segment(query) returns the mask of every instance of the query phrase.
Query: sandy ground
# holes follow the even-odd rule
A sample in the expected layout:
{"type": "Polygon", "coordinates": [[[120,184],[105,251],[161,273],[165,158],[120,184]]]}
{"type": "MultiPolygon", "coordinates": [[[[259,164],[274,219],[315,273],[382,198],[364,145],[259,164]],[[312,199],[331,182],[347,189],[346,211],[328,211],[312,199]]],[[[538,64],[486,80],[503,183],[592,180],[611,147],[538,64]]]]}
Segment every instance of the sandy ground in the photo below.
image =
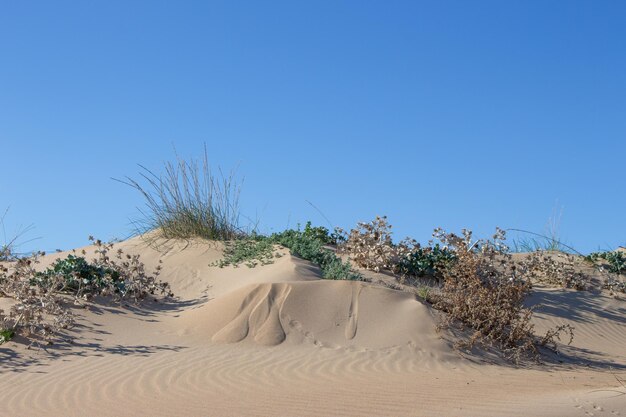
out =
{"type": "MultiPolygon", "coordinates": [[[[198,242],[172,243],[154,250],[137,238],[116,245],[129,252],[138,252],[149,267],[163,259],[163,279],[170,283],[177,299],[159,303],[148,302],[139,307],[100,303],[88,309],[77,308],[78,326],[71,331],[75,343],[60,343],[45,350],[27,349],[22,340],[0,346],[0,416],[13,416],[451,416],[626,416],[626,387],[618,382],[626,378],[626,303],[604,294],[537,287],[532,302],[541,302],[536,321],[537,329],[567,322],[575,327],[575,341],[545,365],[512,366],[484,355],[462,355],[451,347],[451,335],[436,331],[437,313],[408,293],[366,283],[322,280],[316,267],[287,254],[266,267],[212,268],[209,263],[221,257],[221,247],[198,242]]],[[[54,254],[45,258],[42,267],[63,254],[54,254]]]]}

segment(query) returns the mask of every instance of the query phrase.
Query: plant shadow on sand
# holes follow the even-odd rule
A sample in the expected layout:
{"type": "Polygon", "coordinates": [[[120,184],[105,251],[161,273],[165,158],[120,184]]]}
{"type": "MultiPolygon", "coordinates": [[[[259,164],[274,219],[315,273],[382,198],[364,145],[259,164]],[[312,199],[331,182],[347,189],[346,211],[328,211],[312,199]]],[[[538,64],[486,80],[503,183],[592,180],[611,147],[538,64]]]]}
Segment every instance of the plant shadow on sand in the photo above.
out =
{"type": "MultiPolygon", "coordinates": [[[[114,302],[101,298],[93,302],[86,305],[86,309],[97,315],[101,315],[109,313],[118,314],[126,314],[131,313],[136,316],[135,319],[151,322],[159,322],[157,318],[164,313],[177,313],[200,306],[210,299],[205,295],[201,297],[189,300],[180,300],[175,297],[155,300],[146,300],[140,304],[124,302],[122,303],[114,302]]],[[[84,308],[77,305],[76,310],[80,311],[84,308]]]]}
{"type": "MultiPolygon", "coordinates": [[[[507,368],[535,370],[545,372],[554,372],[584,368],[599,371],[606,371],[613,370],[626,371],[626,361],[616,362],[612,356],[600,351],[573,346],[569,346],[565,343],[560,343],[557,352],[545,347],[539,347],[540,357],[538,362],[530,357],[516,363],[503,357],[501,352],[491,346],[474,346],[471,350],[461,349],[456,349],[457,353],[464,359],[476,365],[490,364],[507,368]]],[[[452,347],[457,340],[464,340],[471,336],[472,332],[466,329],[450,328],[440,333],[441,337],[452,347]]]]}
{"type": "MultiPolygon", "coordinates": [[[[14,346],[10,347],[0,346],[0,373],[13,372],[46,373],[42,368],[57,360],[68,361],[72,357],[102,357],[108,355],[130,356],[145,357],[155,353],[166,351],[179,352],[187,347],[181,345],[159,344],[107,344],[104,338],[112,333],[98,328],[105,327],[91,320],[80,320],[72,328],[61,333],[54,343],[49,345],[43,340],[31,339],[21,336],[17,336],[11,341],[14,346]],[[84,334],[90,334],[89,338],[82,339],[84,334]]],[[[183,301],[169,300],[160,300],[156,302],[145,302],[139,305],[130,304],[124,305],[101,299],[87,305],[88,311],[96,315],[113,314],[123,315],[128,318],[150,322],[159,322],[160,313],[167,312],[177,312],[203,303],[207,299],[201,298],[194,300],[183,301]]],[[[77,306],[73,309],[78,313],[86,310],[82,307],[77,306]]]]}
{"type": "Polygon", "coordinates": [[[617,324],[626,325],[626,308],[618,304],[603,292],[580,291],[566,290],[555,290],[551,291],[541,290],[536,290],[530,296],[527,301],[529,305],[538,305],[536,311],[539,313],[551,316],[563,318],[574,323],[590,323],[602,319],[609,320],[617,324]],[[608,303],[612,304],[608,310],[607,307],[608,303]]]}

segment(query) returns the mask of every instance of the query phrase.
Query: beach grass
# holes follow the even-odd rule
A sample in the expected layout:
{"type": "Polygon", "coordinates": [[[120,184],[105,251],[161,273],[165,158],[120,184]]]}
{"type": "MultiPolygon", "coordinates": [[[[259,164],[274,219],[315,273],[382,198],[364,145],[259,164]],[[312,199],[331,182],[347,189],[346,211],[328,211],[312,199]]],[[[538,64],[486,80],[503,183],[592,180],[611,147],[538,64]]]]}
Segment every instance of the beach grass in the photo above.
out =
{"type": "Polygon", "coordinates": [[[246,235],[239,225],[240,216],[239,199],[242,182],[237,180],[233,170],[226,176],[220,168],[214,173],[208,162],[208,153],[205,145],[203,157],[199,159],[184,159],[176,154],[176,161],[164,163],[164,172],[160,175],[142,165],[138,180],[128,177],[119,181],[130,186],[139,192],[144,199],[145,207],[141,212],[143,217],[135,221],[136,231],[140,234],[155,230],[159,236],[169,239],[186,239],[196,237],[212,240],[233,240],[246,235]]]}

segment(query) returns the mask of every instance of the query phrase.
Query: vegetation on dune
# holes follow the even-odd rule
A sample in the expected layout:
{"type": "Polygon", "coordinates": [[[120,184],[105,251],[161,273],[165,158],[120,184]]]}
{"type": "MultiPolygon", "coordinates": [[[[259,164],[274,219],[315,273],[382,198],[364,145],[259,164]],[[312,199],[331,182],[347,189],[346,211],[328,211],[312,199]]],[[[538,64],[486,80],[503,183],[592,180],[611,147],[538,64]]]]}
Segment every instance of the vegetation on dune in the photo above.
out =
{"type": "Polygon", "coordinates": [[[210,265],[222,268],[230,265],[237,267],[241,264],[245,264],[248,268],[253,268],[259,265],[267,265],[273,263],[275,257],[281,257],[280,253],[275,250],[274,243],[270,240],[263,236],[257,235],[253,235],[249,237],[237,240],[225,242],[224,258],[210,265]]]}
{"type": "Polygon", "coordinates": [[[268,238],[272,241],[279,244],[289,249],[293,254],[320,266],[323,278],[335,280],[363,280],[362,275],[353,270],[349,262],[344,262],[336,255],[334,251],[324,246],[329,242],[337,242],[337,237],[333,237],[326,228],[312,228],[309,221],[303,231],[290,229],[283,232],[274,234],[268,238]]]}
{"type": "MultiPolygon", "coordinates": [[[[591,253],[585,259],[589,262],[595,265],[599,262],[604,264],[608,268],[609,275],[605,281],[603,287],[608,290],[613,294],[620,293],[626,293],[626,282],[619,279],[620,275],[626,274],[626,255],[621,251],[607,251],[591,253]]],[[[604,269],[604,266],[599,267],[604,269]]]]}
{"type": "Polygon", "coordinates": [[[5,226],[5,219],[9,211],[8,207],[0,218],[0,226],[3,241],[0,244],[0,262],[11,261],[17,259],[18,255],[16,246],[35,239],[24,241],[21,239],[34,228],[32,224],[25,227],[21,227],[11,237],[7,237],[5,226]]]}
{"type": "Polygon", "coordinates": [[[159,280],[160,266],[152,273],[148,273],[138,255],[125,254],[122,250],[118,250],[111,256],[113,245],[90,238],[95,246],[95,259],[91,261],[74,253],[56,261],[41,273],[36,267],[43,253],[37,253],[30,256],[18,258],[6,266],[0,268],[0,296],[12,299],[13,303],[7,312],[0,310],[0,343],[8,341],[17,335],[29,338],[32,343],[50,343],[65,330],[73,326],[75,321],[71,306],[77,304],[81,304],[97,296],[109,297],[118,302],[127,301],[138,303],[151,295],[159,294],[171,296],[168,284],[159,280]]]}
{"type": "Polygon", "coordinates": [[[606,251],[602,252],[596,252],[589,254],[586,258],[589,262],[594,263],[598,261],[603,260],[608,264],[608,270],[610,273],[621,274],[626,274],[626,256],[623,252],[619,251],[606,251]]]}
{"type": "Polygon", "coordinates": [[[573,337],[573,327],[567,325],[559,326],[550,330],[543,336],[536,336],[532,322],[533,309],[524,307],[524,301],[531,288],[530,280],[525,276],[525,271],[513,262],[509,249],[504,243],[506,233],[499,228],[491,240],[472,241],[471,231],[465,230],[460,236],[437,229],[434,235],[455,254],[456,261],[443,269],[443,284],[439,292],[431,297],[434,307],[447,313],[444,325],[472,329],[471,336],[457,343],[460,347],[469,349],[477,344],[485,346],[494,346],[500,350],[506,358],[518,361],[528,356],[539,358],[538,346],[548,346],[556,350],[557,343],[563,333],[568,334],[570,344],[573,337]]]}
{"type": "Polygon", "coordinates": [[[309,221],[303,230],[297,229],[290,229],[267,236],[255,234],[242,239],[225,243],[224,258],[212,265],[220,267],[231,265],[236,267],[242,263],[249,267],[254,267],[258,265],[265,265],[273,263],[275,258],[281,256],[274,246],[279,245],[288,249],[294,255],[309,261],[319,266],[325,279],[342,280],[361,280],[362,276],[353,270],[349,262],[342,261],[328,246],[342,238],[331,233],[325,227],[312,227],[309,221]]]}
{"type": "Polygon", "coordinates": [[[343,243],[339,245],[340,252],[347,254],[359,267],[377,272],[384,270],[394,273],[403,281],[412,278],[418,278],[428,276],[436,279],[441,277],[440,272],[447,264],[454,262],[454,254],[446,248],[442,247],[438,244],[423,247],[414,239],[406,238],[396,245],[392,240],[392,227],[388,222],[386,216],[377,216],[372,222],[358,222],[357,227],[347,233],[340,229],[338,231],[344,235],[343,243]]]}
{"type": "MultiPolygon", "coordinates": [[[[232,243],[227,248],[223,265],[246,263],[250,266],[272,263],[275,256],[274,244],[279,244],[289,249],[291,253],[320,265],[325,279],[363,279],[362,275],[352,269],[349,263],[342,261],[331,247],[344,254],[360,268],[377,272],[384,271],[392,273],[399,281],[417,286],[416,294],[447,314],[442,326],[470,330],[469,336],[458,343],[459,347],[469,349],[477,345],[496,347],[506,358],[516,361],[529,357],[539,358],[539,347],[546,346],[555,350],[562,335],[573,338],[573,328],[567,324],[548,330],[545,335],[536,335],[532,323],[533,309],[525,307],[524,303],[535,282],[580,290],[589,289],[590,278],[580,271],[580,257],[561,252],[536,251],[515,259],[505,242],[507,233],[499,228],[492,239],[472,241],[472,232],[464,230],[460,237],[437,228],[433,236],[437,242],[424,246],[412,239],[406,238],[398,243],[392,241],[392,227],[384,216],[369,222],[360,222],[349,233],[337,228],[332,234],[325,227],[313,227],[309,221],[304,229],[288,230],[268,236],[253,235],[250,239],[232,243]],[[431,281],[431,285],[420,285],[421,278],[431,281]]],[[[619,288],[615,280],[612,289],[619,288]]]]}
{"type": "MultiPolygon", "coordinates": [[[[236,181],[232,172],[229,176],[211,173],[206,148],[200,161],[177,158],[175,162],[165,164],[165,173],[160,176],[142,166],[140,181],[128,178],[122,182],[137,190],[145,198],[146,210],[141,211],[143,218],[136,223],[138,232],[156,231],[156,236],[168,239],[187,239],[196,237],[225,242],[224,257],[211,265],[220,267],[245,265],[250,268],[273,263],[282,254],[280,247],[287,248],[293,255],[319,265],[323,278],[337,280],[365,280],[364,276],[351,265],[376,272],[386,272],[444,313],[443,327],[464,329],[469,336],[459,342],[459,347],[469,349],[475,346],[493,346],[514,362],[526,357],[538,358],[540,346],[555,348],[562,335],[573,336],[572,326],[564,325],[551,329],[544,335],[536,335],[532,323],[533,310],[523,305],[535,282],[585,291],[590,287],[590,278],[581,272],[576,251],[559,242],[557,228],[553,225],[550,237],[530,233],[538,238],[514,240],[515,250],[530,253],[514,258],[505,241],[507,233],[499,228],[491,239],[472,240],[471,231],[463,230],[461,236],[436,229],[432,240],[425,246],[408,237],[394,244],[391,226],[384,215],[369,222],[360,222],[348,232],[336,227],[334,231],[307,222],[304,228],[290,229],[267,236],[248,232],[240,227],[239,198],[241,183],[236,181]]],[[[128,300],[138,303],[150,295],[172,295],[167,283],[159,281],[160,266],[152,273],[148,273],[137,255],[128,255],[108,244],[90,238],[95,246],[95,259],[89,261],[84,252],[79,255],[74,252],[40,272],[35,267],[41,254],[24,257],[15,256],[15,238],[0,247],[0,261],[11,261],[8,266],[0,267],[0,297],[9,297],[14,301],[7,312],[0,310],[0,344],[20,335],[28,337],[34,342],[49,342],[75,323],[71,304],[88,302],[97,296],[109,297],[117,301],[128,300]]],[[[586,259],[594,264],[601,261],[608,265],[609,276],[603,285],[612,292],[626,292],[626,284],[616,278],[626,270],[626,257],[620,251],[590,254],[586,259]]]]}
{"type": "Polygon", "coordinates": [[[169,239],[185,239],[196,237],[212,240],[233,240],[246,236],[240,226],[239,197],[242,183],[236,180],[234,172],[227,176],[220,170],[215,175],[209,165],[206,147],[201,161],[193,159],[186,160],[177,156],[176,162],[165,163],[165,174],[159,175],[140,165],[142,171],[139,180],[128,178],[119,181],[132,187],[142,195],[147,206],[142,212],[143,217],[136,221],[138,234],[156,230],[161,237],[169,239]]]}

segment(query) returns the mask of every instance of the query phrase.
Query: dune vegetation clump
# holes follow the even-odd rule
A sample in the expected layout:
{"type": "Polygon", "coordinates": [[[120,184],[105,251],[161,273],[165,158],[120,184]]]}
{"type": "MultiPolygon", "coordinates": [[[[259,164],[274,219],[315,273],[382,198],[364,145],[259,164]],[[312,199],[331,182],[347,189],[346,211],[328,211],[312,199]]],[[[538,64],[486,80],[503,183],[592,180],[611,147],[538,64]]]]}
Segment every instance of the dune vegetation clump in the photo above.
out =
{"type": "Polygon", "coordinates": [[[10,298],[13,303],[7,312],[0,309],[0,343],[7,342],[17,335],[29,336],[36,342],[44,341],[49,343],[56,334],[74,325],[74,316],[66,301],[57,290],[63,280],[61,276],[55,276],[43,282],[37,280],[38,273],[35,268],[42,253],[38,253],[27,257],[17,259],[10,267],[0,267],[0,296],[10,298]]]}
{"type": "Polygon", "coordinates": [[[319,266],[325,279],[340,280],[362,280],[363,278],[361,274],[354,270],[348,261],[344,262],[328,245],[342,239],[335,234],[330,234],[328,229],[319,227],[313,229],[309,221],[303,231],[291,229],[276,233],[269,237],[271,241],[289,249],[291,253],[304,259],[310,261],[319,266]]]}
{"type": "Polygon", "coordinates": [[[600,261],[604,261],[607,266],[608,272],[620,275],[621,274],[626,274],[626,255],[621,251],[605,251],[603,252],[596,252],[589,254],[586,258],[589,262],[594,263],[600,261]]]}
{"type": "Polygon", "coordinates": [[[396,244],[392,241],[392,226],[388,222],[386,216],[377,216],[372,222],[358,222],[357,227],[346,233],[340,229],[338,230],[343,233],[344,239],[339,246],[339,251],[348,255],[359,267],[377,272],[386,271],[393,273],[402,282],[410,281],[415,278],[428,277],[440,280],[441,275],[440,271],[448,264],[454,261],[454,253],[438,244],[423,246],[414,239],[406,238],[396,244]]]}
{"type": "Polygon", "coordinates": [[[491,240],[480,240],[472,242],[472,232],[464,229],[461,236],[438,229],[433,235],[455,254],[456,260],[443,270],[443,284],[440,291],[432,295],[433,306],[447,313],[444,325],[458,327],[471,330],[470,336],[457,344],[460,348],[471,349],[474,345],[495,346],[509,359],[518,361],[528,356],[538,358],[540,346],[546,346],[556,349],[556,344],[562,334],[568,334],[570,344],[573,336],[573,328],[567,324],[550,330],[544,335],[540,337],[535,334],[532,320],[533,310],[524,306],[524,300],[531,290],[531,283],[516,264],[512,260],[509,249],[505,244],[505,232],[498,228],[491,240]]]}
{"type": "Polygon", "coordinates": [[[269,239],[260,235],[254,235],[247,238],[225,242],[224,258],[210,265],[222,268],[230,265],[237,267],[242,263],[252,269],[258,265],[265,265],[272,264],[275,258],[281,256],[280,253],[275,251],[274,243],[269,239]]]}
{"type": "Polygon", "coordinates": [[[158,175],[142,166],[141,178],[137,180],[128,177],[119,181],[132,187],[144,197],[146,209],[142,211],[142,218],[136,221],[137,231],[143,233],[156,230],[159,236],[168,239],[186,239],[197,237],[212,240],[232,240],[244,237],[246,235],[239,226],[239,197],[242,184],[237,181],[233,171],[227,177],[220,169],[216,175],[209,166],[206,146],[202,160],[177,158],[175,162],[166,162],[164,175],[158,175]]]}
{"type": "Polygon", "coordinates": [[[119,302],[128,300],[137,303],[152,295],[158,294],[172,296],[168,284],[159,280],[160,266],[152,273],[148,273],[138,255],[125,254],[122,250],[118,250],[111,256],[113,245],[91,238],[95,246],[96,259],[89,261],[84,256],[77,256],[74,252],[63,259],[59,259],[42,272],[36,268],[43,253],[38,253],[25,257],[21,257],[8,265],[0,267],[0,297],[11,298],[11,305],[7,312],[0,310],[0,344],[7,341],[18,335],[29,338],[32,343],[51,343],[55,337],[74,325],[75,319],[70,306],[77,304],[82,304],[98,296],[107,297],[119,302]]]}
{"type": "Polygon", "coordinates": [[[372,222],[359,222],[355,228],[350,231],[347,235],[346,241],[340,247],[341,252],[348,254],[350,257],[359,267],[377,272],[384,270],[393,270],[397,264],[399,259],[411,252],[411,249],[415,246],[416,242],[412,240],[406,240],[397,245],[393,244],[392,237],[392,225],[389,224],[386,216],[377,216],[372,222]]]}
{"type": "Polygon", "coordinates": [[[358,272],[354,271],[349,262],[344,262],[336,254],[332,247],[343,238],[335,233],[331,233],[326,227],[314,227],[308,221],[304,229],[288,229],[282,232],[273,234],[269,236],[254,234],[238,240],[225,242],[224,258],[210,265],[213,266],[223,267],[231,265],[236,267],[242,263],[251,268],[260,265],[265,265],[273,263],[274,259],[282,256],[280,252],[276,250],[276,245],[286,248],[294,255],[318,265],[322,271],[322,278],[336,280],[362,280],[363,278],[358,272]]]}
{"type": "Polygon", "coordinates": [[[575,256],[567,253],[559,252],[536,251],[528,254],[526,258],[518,262],[519,268],[524,271],[525,276],[532,281],[565,288],[572,288],[580,291],[588,289],[589,285],[589,277],[574,266],[579,262],[575,256]]]}

